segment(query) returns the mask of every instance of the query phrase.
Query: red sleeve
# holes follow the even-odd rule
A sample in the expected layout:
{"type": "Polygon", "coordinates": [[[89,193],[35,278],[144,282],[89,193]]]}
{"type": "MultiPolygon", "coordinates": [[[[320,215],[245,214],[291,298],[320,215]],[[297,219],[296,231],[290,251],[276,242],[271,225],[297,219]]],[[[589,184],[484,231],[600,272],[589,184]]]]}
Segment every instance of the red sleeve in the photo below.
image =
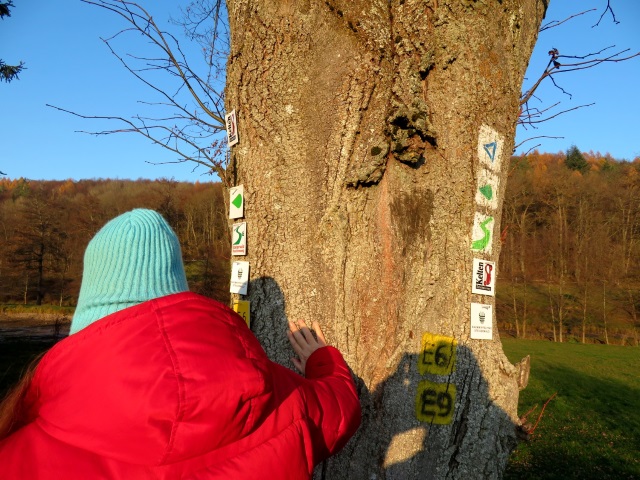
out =
{"type": "Polygon", "coordinates": [[[361,419],[361,408],[355,385],[350,372],[340,352],[334,347],[328,346],[316,350],[308,359],[306,363],[306,375],[307,381],[303,383],[309,415],[316,427],[314,437],[314,459],[318,462],[340,450],[354,434],[360,425],[361,419]]]}

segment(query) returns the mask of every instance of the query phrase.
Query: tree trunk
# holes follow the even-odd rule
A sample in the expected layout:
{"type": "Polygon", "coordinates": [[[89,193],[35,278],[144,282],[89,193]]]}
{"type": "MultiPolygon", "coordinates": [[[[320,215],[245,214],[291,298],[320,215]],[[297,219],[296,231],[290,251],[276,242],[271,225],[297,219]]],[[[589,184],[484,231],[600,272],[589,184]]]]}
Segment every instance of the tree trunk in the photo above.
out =
{"type": "Polygon", "coordinates": [[[564,275],[562,275],[560,281],[560,290],[558,304],[558,322],[559,342],[563,344],[563,333],[564,325],[563,327],[564,315],[564,299],[565,301],[564,294],[564,275]]]}
{"type": "Polygon", "coordinates": [[[582,330],[582,343],[585,344],[586,342],[586,327],[587,311],[588,289],[588,283],[586,280],[586,274],[585,276],[584,291],[583,303],[583,307],[582,330]]]}
{"type": "Polygon", "coordinates": [[[628,288],[628,294],[631,308],[633,325],[634,338],[635,342],[635,346],[639,346],[639,342],[637,325],[638,325],[636,305],[635,304],[635,298],[633,297],[632,290],[628,288]]]}
{"type": "Polygon", "coordinates": [[[522,339],[526,339],[527,316],[527,287],[526,276],[523,279],[523,297],[522,320],[522,339]]]}
{"type": "Polygon", "coordinates": [[[236,109],[240,142],[233,147],[227,176],[231,185],[244,185],[251,279],[249,294],[253,329],[272,359],[287,364],[292,353],[285,341],[286,319],[319,319],[330,342],[343,352],[357,379],[363,407],[363,426],[340,455],[329,461],[316,473],[330,479],[413,478],[499,478],[516,440],[518,386],[516,369],[504,356],[494,320],[493,340],[470,340],[470,302],[493,304],[492,297],[471,294],[473,256],[497,261],[500,244],[491,237],[498,231],[506,174],[518,116],[521,84],[546,6],[542,0],[509,0],[501,2],[390,0],[228,0],[232,44],[227,72],[226,109],[236,109]],[[448,372],[432,373],[428,359],[434,341],[453,342],[458,344],[448,372]]]}
{"type": "Polygon", "coordinates": [[[604,336],[606,345],[609,345],[608,330],[607,322],[606,301],[606,282],[603,282],[603,316],[604,332],[604,336]]]}
{"type": "Polygon", "coordinates": [[[555,315],[553,296],[552,296],[550,279],[548,279],[548,289],[549,303],[552,322],[553,340],[555,342],[557,341],[555,315]]]}
{"type": "Polygon", "coordinates": [[[26,305],[27,303],[29,287],[29,275],[28,270],[25,277],[25,283],[23,299],[23,304],[26,305]]]}
{"type": "Polygon", "coordinates": [[[513,307],[515,323],[516,331],[516,338],[520,338],[520,328],[518,315],[517,302],[515,283],[515,281],[512,281],[511,284],[512,293],[513,307]]]}

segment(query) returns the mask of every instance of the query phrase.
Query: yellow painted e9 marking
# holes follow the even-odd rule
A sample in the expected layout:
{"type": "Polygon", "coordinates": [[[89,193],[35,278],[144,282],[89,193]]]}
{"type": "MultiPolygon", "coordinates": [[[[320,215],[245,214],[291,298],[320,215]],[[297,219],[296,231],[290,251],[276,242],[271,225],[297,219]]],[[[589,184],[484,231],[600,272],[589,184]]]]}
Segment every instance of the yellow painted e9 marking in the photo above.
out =
{"type": "Polygon", "coordinates": [[[417,391],[416,402],[416,416],[419,421],[434,424],[445,425],[451,423],[453,417],[456,394],[456,388],[454,384],[448,383],[436,383],[426,380],[419,382],[417,391]]]}

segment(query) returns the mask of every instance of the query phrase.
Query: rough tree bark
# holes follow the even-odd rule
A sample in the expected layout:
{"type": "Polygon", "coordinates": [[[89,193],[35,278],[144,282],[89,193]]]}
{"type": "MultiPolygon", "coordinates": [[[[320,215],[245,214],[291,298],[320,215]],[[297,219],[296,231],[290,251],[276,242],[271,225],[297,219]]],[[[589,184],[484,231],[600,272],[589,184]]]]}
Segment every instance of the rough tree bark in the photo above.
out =
{"type": "Polygon", "coordinates": [[[319,319],[330,341],[342,350],[358,381],[363,407],[363,427],[341,454],[316,470],[317,478],[339,479],[410,478],[499,478],[516,442],[518,371],[504,356],[495,326],[492,340],[470,340],[470,302],[491,303],[492,298],[471,295],[472,258],[498,260],[499,238],[479,253],[471,250],[475,213],[491,215],[495,221],[487,227],[497,235],[505,183],[518,115],[521,84],[548,2],[540,0],[228,0],[231,46],[227,75],[226,108],[237,112],[240,142],[232,148],[228,172],[231,185],[244,185],[251,280],[249,291],[253,329],[273,359],[287,364],[291,352],[285,343],[286,319],[319,319]],[[425,333],[454,338],[457,346],[453,373],[443,374],[420,373],[418,365],[423,357],[422,338],[425,333]],[[497,187],[493,208],[480,205],[476,200],[484,145],[495,141],[497,187]],[[424,379],[450,387],[446,396],[419,394],[424,379]],[[425,422],[417,419],[432,407],[445,417],[451,399],[451,422],[425,422]]]}

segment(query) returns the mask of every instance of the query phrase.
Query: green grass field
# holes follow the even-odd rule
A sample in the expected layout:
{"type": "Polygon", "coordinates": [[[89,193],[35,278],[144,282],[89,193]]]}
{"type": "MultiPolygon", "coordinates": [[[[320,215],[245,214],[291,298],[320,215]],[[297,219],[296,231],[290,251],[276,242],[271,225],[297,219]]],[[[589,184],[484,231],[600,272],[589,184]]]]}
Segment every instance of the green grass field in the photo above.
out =
{"type": "Polygon", "coordinates": [[[531,354],[531,373],[528,387],[520,393],[519,414],[523,415],[537,404],[538,408],[527,418],[533,425],[545,402],[557,391],[557,396],[550,401],[537,428],[529,441],[520,445],[512,455],[504,478],[521,480],[530,479],[640,479],[640,348],[597,345],[563,344],[541,341],[507,340],[503,341],[505,353],[513,363],[531,354]]]}

